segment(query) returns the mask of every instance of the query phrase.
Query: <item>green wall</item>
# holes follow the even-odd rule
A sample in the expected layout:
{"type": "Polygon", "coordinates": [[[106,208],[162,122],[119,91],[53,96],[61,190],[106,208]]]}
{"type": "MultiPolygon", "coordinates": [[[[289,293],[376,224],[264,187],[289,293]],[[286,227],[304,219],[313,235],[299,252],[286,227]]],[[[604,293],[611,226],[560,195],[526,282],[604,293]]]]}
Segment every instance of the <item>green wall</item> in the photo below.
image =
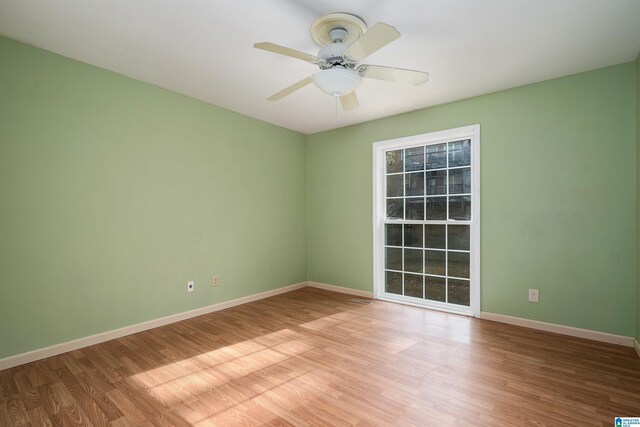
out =
{"type": "MultiPolygon", "coordinates": [[[[636,339],[640,342],[640,271],[637,266],[640,266],[640,173],[636,169],[636,243],[637,247],[636,270],[637,277],[636,302],[636,339]]],[[[635,69],[636,73],[635,77],[636,101],[635,109],[636,117],[636,166],[640,165],[640,53],[635,62],[635,69]]]]}
{"type": "Polygon", "coordinates": [[[640,58],[633,62],[314,135],[305,136],[100,69],[0,37],[0,358],[307,280],[366,290],[372,290],[371,149],[374,141],[481,123],[482,269],[482,310],[625,335],[640,335],[640,280],[636,282],[636,245],[640,240],[636,232],[636,201],[640,199],[640,185],[634,186],[640,143],[640,84],[640,58]],[[528,287],[541,288],[541,303],[533,304],[526,301],[528,287]],[[212,275],[220,275],[222,286],[213,289],[210,284],[212,275]],[[187,279],[197,281],[194,293],[185,292],[187,279]]]}
{"type": "Polygon", "coordinates": [[[481,250],[482,310],[629,336],[635,335],[636,314],[635,155],[635,118],[634,63],[627,63],[340,129],[312,135],[307,138],[308,228],[308,280],[372,291],[372,142],[479,123],[481,128],[481,250]],[[527,288],[539,288],[541,301],[536,304],[527,302],[527,288]]]}
{"type": "Polygon", "coordinates": [[[0,37],[0,358],[11,355],[306,280],[306,207],[305,136],[100,69],[0,37]],[[195,292],[186,293],[186,281],[196,280],[195,292]],[[211,287],[212,275],[221,276],[221,287],[211,287]]]}

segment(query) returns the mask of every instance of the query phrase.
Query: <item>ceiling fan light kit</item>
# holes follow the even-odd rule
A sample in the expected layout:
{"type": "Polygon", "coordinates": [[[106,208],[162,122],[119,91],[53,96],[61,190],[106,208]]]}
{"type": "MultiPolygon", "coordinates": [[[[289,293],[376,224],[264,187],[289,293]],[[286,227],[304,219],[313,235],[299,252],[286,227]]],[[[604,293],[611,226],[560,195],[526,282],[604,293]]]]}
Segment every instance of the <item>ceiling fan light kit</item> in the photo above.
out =
{"type": "Polygon", "coordinates": [[[266,99],[270,101],[276,101],[312,83],[325,93],[331,96],[340,98],[341,104],[345,111],[355,110],[359,105],[355,90],[361,85],[362,77],[414,85],[422,84],[428,80],[427,72],[364,64],[358,65],[360,61],[400,37],[400,33],[392,26],[379,22],[368,29],[361,19],[353,15],[341,13],[336,13],[321,17],[313,23],[310,30],[312,39],[322,47],[316,56],[267,42],[256,43],[253,47],[298,59],[315,64],[320,68],[319,72],[295,83],[266,99]]]}
{"type": "Polygon", "coordinates": [[[356,70],[345,68],[334,68],[322,70],[313,76],[313,81],[316,86],[325,93],[335,97],[339,97],[347,94],[355,90],[362,83],[362,78],[356,70]]]}

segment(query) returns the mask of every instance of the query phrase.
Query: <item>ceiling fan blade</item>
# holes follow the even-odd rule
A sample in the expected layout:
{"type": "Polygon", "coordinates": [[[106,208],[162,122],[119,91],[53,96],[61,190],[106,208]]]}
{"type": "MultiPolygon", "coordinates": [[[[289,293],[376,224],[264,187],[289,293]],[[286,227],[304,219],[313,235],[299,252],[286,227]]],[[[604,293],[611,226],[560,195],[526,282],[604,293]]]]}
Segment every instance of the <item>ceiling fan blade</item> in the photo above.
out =
{"type": "Polygon", "coordinates": [[[400,37],[400,33],[392,26],[379,22],[374,25],[365,33],[345,50],[344,55],[359,61],[363,59],[383,47],[400,37]]]}
{"type": "Polygon", "coordinates": [[[289,48],[272,43],[268,42],[261,42],[259,43],[255,43],[254,46],[256,48],[275,53],[282,55],[291,57],[302,60],[307,62],[316,63],[318,62],[318,58],[316,56],[312,55],[289,48]]]}
{"type": "Polygon", "coordinates": [[[359,103],[355,90],[353,91],[340,97],[340,101],[343,109],[345,111],[351,111],[356,109],[359,107],[359,103]]]}
{"type": "Polygon", "coordinates": [[[280,99],[300,89],[313,82],[313,75],[312,75],[293,84],[274,94],[267,98],[268,101],[275,101],[280,99]]]}
{"type": "Polygon", "coordinates": [[[369,78],[413,85],[418,85],[427,81],[429,76],[427,72],[382,66],[372,65],[362,65],[358,67],[358,72],[365,77],[369,78]]]}

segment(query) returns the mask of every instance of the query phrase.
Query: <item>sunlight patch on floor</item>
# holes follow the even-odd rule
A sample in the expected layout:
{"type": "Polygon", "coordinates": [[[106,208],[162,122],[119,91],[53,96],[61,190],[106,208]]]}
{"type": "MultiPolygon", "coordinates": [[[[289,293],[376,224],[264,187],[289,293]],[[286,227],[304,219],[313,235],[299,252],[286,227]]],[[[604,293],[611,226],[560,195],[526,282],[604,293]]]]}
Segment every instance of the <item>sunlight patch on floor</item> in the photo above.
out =
{"type": "Polygon", "coordinates": [[[215,389],[258,372],[266,370],[312,349],[317,348],[304,341],[299,333],[288,330],[233,344],[133,375],[128,380],[135,388],[144,387],[150,396],[167,406],[172,406],[181,402],[201,399],[203,394],[211,392],[215,389]],[[265,342],[270,342],[274,345],[269,349],[261,344],[255,343],[256,339],[265,342]]]}

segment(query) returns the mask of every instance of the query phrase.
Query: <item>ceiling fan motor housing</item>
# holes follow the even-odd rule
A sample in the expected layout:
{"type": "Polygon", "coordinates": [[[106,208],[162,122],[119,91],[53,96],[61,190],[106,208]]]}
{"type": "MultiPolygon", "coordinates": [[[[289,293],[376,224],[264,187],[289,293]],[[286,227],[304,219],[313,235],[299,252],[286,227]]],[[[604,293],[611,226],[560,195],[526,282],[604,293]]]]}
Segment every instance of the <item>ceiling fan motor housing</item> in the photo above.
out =
{"type": "Polygon", "coordinates": [[[334,43],[327,45],[320,50],[318,54],[320,69],[329,69],[338,67],[341,68],[354,68],[357,62],[349,61],[343,57],[343,52],[347,49],[349,45],[345,43],[334,43]]]}

